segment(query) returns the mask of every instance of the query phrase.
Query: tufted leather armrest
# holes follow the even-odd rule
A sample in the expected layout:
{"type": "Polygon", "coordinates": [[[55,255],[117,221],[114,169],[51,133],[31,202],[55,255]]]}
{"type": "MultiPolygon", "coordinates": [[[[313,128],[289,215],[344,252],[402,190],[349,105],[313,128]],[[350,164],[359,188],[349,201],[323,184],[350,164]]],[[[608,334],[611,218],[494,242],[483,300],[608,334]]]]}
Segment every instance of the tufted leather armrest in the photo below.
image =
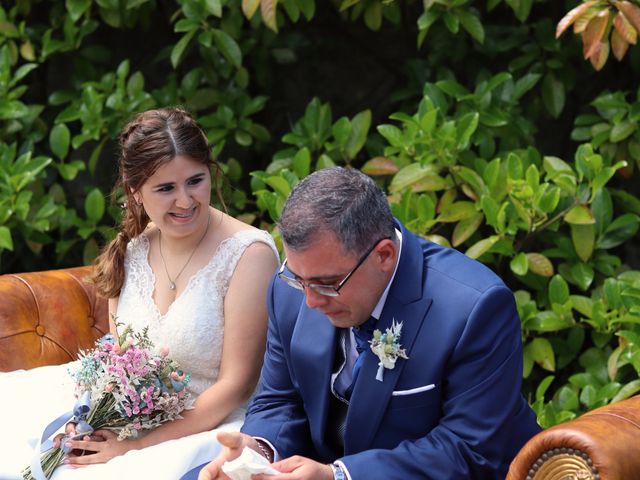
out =
{"type": "Polygon", "coordinates": [[[78,267],[50,271],[0,275],[0,371],[31,368],[44,365],[64,363],[75,359],[79,350],[90,348],[96,339],[108,332],[108,309],[107,300],[97,296],[94,287],[82,281],[91,271],[91,267],[78,267]]]}
{"type": "Polygon", "coordinates": [[[622,480],[640,478],[640,456],[635,451],[640,441],[640,395],[632,398],[596,409],[568,422],[553,427],[539,433],[526,443],[510,465],[507,480],[558,480],[562,479],[581,480],[622,480]]]}

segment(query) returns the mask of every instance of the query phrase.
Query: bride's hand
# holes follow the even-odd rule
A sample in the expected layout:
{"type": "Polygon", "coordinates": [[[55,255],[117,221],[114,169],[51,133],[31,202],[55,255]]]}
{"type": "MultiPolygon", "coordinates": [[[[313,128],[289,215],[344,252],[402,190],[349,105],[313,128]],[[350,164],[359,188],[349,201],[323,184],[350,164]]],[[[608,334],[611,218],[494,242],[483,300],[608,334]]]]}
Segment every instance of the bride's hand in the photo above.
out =
{"type": "Polygon", "coordinates": [[[105,463],[115,457],[123,454],[130,450],[137,448],[136,441],[131,439],[119,441],[116,434],[109,430],[95,430],[90,438],[86,437],[81,440],[69,440],[66,445],[73,450],[65,459],[64,463],[74,466],[82,466],[100,463],[105,463]],[[78,451],[92,452],[91,453],[77,454],[78,451]]]}
{"type": "Polygon", "coordinates": [[[75,436],[76,434],[76,429],[75,431],[76,423],[74,422],[70,422],[66,424],[65,429],[65,433],[61,433],[55,436],[53,440],[53,444],[54,448],[60,448],[60,443],[62,438],[66,436],[75,436]]]}

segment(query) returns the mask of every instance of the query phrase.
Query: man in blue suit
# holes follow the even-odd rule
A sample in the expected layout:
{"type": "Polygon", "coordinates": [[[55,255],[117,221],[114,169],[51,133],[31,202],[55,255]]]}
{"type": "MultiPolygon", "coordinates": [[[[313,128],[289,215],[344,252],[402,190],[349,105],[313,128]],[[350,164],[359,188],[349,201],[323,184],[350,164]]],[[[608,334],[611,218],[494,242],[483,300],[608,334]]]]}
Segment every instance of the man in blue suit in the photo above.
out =
{"type": "Polygon", "coordinates": [[[440,247],[413,234],[391,216],[386,197],[370,178],[358,171],[336,167],[313,173],[298,184],[287,201],[279,225],[287,258],[268,292],[269,320],[268,342],[258,392],[249,407],[241,433],[219,434],[224,451],[200,473],[200,478],[226,478],[219,467],[248,446],[274,462],[272,466],[292,479],[503,479],[512,458],[529,438],[539,431],[534,414],[521,395],[522,356],[519,320],[512,293],[495,274],[481,264],[452,249],[440,247]]]}

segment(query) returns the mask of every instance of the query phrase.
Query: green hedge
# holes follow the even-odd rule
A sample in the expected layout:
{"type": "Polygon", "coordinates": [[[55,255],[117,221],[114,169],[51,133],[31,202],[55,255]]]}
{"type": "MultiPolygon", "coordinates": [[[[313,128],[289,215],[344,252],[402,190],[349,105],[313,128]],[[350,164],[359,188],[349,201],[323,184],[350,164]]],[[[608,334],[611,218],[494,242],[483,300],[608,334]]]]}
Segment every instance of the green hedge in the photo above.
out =
{"type": "Polygon", "coordinates": [[[359,168],[376,179],[387,192],[393,213],[415,232],[487,264],[514,290],[521,319],[524,350],[524,391],[546,428],[590,409],[631,396],[640,390],[640,270],[636,244],[640,213],[637,183],[640,158],[639,48],[629,47],[640,28],[639,2],[595,3],[571,11],[581,2],[549,0],[422,0],[279,0],[20,0],[0,13],[0,273],[62,267],[91,262],[100,246],[112,236],[120,212],[118,194],[108,195],[115,178],[116,134],[133,113],[156,106],[184,105],[202,122],[226,175],[224,186],[229,212],[272,232],[289,190],[312,170],[336,164],[359,168]],[[560,35],[569,25],[582,36],[560,35]]]}

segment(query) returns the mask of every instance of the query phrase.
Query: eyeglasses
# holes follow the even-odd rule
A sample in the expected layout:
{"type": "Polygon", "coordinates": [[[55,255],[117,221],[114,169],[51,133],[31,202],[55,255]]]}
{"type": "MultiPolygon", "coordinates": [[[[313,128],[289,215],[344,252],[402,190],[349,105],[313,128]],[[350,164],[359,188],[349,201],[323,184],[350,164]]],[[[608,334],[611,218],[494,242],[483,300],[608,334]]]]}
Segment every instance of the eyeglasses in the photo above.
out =
{"type": "Polygon", "coordinates": [[[384,237],[374,243],[360,259],[352,270],[336,285],[329,285],[310,283],[305,283],[295,278],[289,277],[285,275],[284,270],[286,266],[287,260],[286,258],[277,274],[279,279],[283,281],[288,285],[302,291],[307,288],[318,294],[331,297],[335,297],[338,296],[340,291],[355,272],[364,262],[374,249],[382,240],[388,239],[391,237],[384,237]]]}

